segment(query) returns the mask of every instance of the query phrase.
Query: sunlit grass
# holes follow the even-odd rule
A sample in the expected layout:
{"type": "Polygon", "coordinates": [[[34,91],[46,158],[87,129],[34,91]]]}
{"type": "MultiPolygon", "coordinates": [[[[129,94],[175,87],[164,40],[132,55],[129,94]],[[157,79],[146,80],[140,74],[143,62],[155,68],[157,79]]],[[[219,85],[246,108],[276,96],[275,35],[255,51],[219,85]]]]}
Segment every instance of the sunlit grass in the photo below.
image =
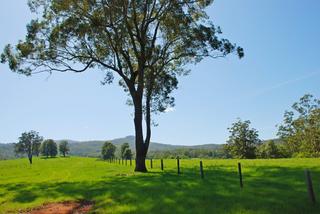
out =
{"type": "Polygon", "coordinates": [[[180,160],[182,174],[177,175],[176,160],[164,160],[164,172],[160,171],[160,160],[153,160],[153,169],[150,169],[150,160],[146,160],[150,173],[133,173],[133,166],[118,165],[119,163],[110,163],[92,158],[71,157],[70,158],[36,159],[31,167],[25,159],[0,161],[0,213],[17,212],[28,208],[35,207],[47,202],[84,199],[94,201],[95,203],[93,212],[102,213],[273,213],[320,213],[320,204],[312,205],[309,200],[305,183],[304,169],[311,169],[316,195],[320,201],[320,159],[292,159],[270,160],[241,160],[243,174],[244,188],[240,189],[237,168],[238,160],[203,160],[204,168],[204,180],[200,178],[199,159],[187,160],[180,160]]]}

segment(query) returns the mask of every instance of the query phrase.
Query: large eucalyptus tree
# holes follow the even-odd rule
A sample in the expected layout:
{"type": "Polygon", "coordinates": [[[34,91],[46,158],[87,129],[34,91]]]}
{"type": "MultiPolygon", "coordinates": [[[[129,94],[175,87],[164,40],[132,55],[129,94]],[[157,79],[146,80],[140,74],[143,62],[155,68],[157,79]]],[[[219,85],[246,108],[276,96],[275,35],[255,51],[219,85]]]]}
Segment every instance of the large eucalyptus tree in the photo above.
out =
{"type": "Polygon", "coordinates": [[[7,45],[1,57],[3,63],[8,62],[12,71],[22,74],[29,75],[41,72],[83,72],[89,69],[97,68],[106,72],[104,83],[112,83],[115,74],[120,76],[120,85],[129,96],[130,102],[134,107],[135,142],[136,150],[136,171],[146,171],[145,160],[151,137],[152,113],[163,112],[169,107],[174,105],[174,98],[170,96],[171,92],[178,87],[178,75],[185,75],[189,72],[184,66],[189,63],[197,63],[206,57],[216,58],[225,56],[233,52],[241,58],[244,50],[220,36],[221,30],[211,22],[205,10],[214,0],[73,0],[29,0],[30,10],[40,15],[38,19],[33,19],[27,27],[28,32],[25,39],[15,46],[7,45]],[[144,122],[146,132],[144,137],[143,130],[144,122]]]}

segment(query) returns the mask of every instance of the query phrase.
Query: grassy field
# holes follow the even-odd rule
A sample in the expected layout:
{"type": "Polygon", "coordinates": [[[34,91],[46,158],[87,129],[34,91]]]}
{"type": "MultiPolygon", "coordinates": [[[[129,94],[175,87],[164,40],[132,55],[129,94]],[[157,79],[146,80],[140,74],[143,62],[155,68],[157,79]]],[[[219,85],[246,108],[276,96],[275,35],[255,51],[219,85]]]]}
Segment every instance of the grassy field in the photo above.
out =
{"type": "Polygon", "coordinates": [[[0,161],[0,213],[17,212],[49,202],[86,199],[95,202],[93,213],[273,213],[320,213],[320,159],[293,159],[271,160],[241,160],[244,183],[244,188],[240,190],[237,169],[237,160],[203,160],[205,175],[204,180],[200,179],[199,170],[199,160],[181,160],[181,175],[177,175],[176,160],[164,160],[165,168],[164,173],[160,169],[160,160],[153,160],[153,168],[146,174],[133,172],[133,167],[106,162],[91,158],[70,157],[72,158],[35,159],[31,167],[25,159],[0,161]],[[315,191],[318,201],[315,206],[310,203],[306,189],[304,171],[305,167],[311,170],[315,191]]]}

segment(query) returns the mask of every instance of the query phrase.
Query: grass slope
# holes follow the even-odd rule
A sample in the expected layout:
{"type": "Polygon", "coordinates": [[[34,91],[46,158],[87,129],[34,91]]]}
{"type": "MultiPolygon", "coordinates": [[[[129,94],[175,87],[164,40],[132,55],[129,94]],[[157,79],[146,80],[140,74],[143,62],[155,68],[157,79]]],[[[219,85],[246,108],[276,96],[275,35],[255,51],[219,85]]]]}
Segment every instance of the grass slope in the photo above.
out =
{"type": "Polygon", "coordinates": [[[201,180],[199,176],[199,160],[181,160],[181,175],[176,174],[176,160],[164,160],[165,166],[165,171],[161,173],[159,160],[154,160],[153,167],[147,174],[133,173],[133,167],[106,162],[91,158],[70,157],[72,158],[35,159],[33,166],[29,166],[26,159],[0,161],[0,213],[17,212],[21,209],[31,208],[49,202],[84,199],[95,201],[93,213],[260,213],[264,214],[271,213],[320,213],[320,204],[312,205],[309,201],[305,184],[304,169],[309,168],[312,172],[316,196],[320,197],[320,172],[319,168],[320,159],[292,159],[270,160],[241,160],[243,168],[244,188],[240,190],[237,171],[237,160],[204,160],[205,179],[201,180]]]}

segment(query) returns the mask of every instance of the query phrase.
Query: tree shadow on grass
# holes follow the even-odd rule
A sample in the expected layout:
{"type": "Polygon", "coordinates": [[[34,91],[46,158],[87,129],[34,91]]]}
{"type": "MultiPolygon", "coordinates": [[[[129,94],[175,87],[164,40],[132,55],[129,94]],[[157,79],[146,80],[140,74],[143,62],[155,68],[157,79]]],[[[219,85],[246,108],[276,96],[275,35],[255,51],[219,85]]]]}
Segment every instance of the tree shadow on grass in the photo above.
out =
{"type": "Polygon", "coordinates": [[[52,156],[45,157],[47,156],[40,156],[39,158],[44,160],[49,159],[55,159],[60,157],[54,156],[50,157],[52,156]]]}
{"type": "Polygon", "coordinates": [[[32,192],[34,191],[24,190],[24,189],[19,191],[19,194],[16,194],[16,195],[13,200],[13,202],[26,203],[34,201],[34,200],[39,196],[34,193],[32,192]]]}
{"type": "MultiPolygon", "coordinates": [[[[4,185],[0,185],[0,189],[3,189],[7,192],[14,192],[12,202],[29,203],[34,201],[38,198],[45,198],[52,201],[61,198],[72,198],[75,200],[83,200],[95,201],[95,205],[94,210],[98,213],[107,213],[112,211],[112,213],[239,213],[243,212],[248,213],[319,213],[320,209],[319,204],[315,205],[311,205],[308,199],[303,178],[303,171],[299,168],[276,168],[270,171],[270,167],[259,167],[259,176],[253,176],[249,174],[244,174],[244,187],[242,190],[239,186],[238,176],[236,172],[228,171],[218,167],[207,167],[205,173],[205,179],[200,179],[199,175],[191,170],[184,170],[183,174],[179,175],[172,171],[166,172],[154,172],[146,174],[137,174],[126,176],[120,176],[106,177],[102,180],[74,182],[67,182],[28,184],[27,183],[4,185]]],[[[320,178],[319,173],[317,172],[315,177],[320,178]]]]}

